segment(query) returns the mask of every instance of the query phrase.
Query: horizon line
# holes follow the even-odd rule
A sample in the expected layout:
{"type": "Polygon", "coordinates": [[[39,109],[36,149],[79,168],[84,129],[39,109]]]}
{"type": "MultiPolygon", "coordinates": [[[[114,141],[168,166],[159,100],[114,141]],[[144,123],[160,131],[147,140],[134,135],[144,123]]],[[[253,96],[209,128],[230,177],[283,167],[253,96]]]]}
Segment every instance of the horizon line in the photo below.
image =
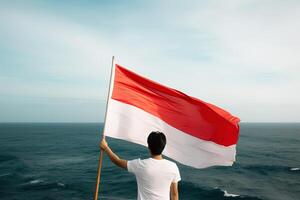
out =
{"type": "MultiPolygon", "coordinates": [[[[71,123],[76,124],[74,123],[82,124],[87,123],[85,124],[91,123],[89,124],[93,123],[97,123],[104,124],[104,122],[94,122],[92,121],[88,122],[84,122],[76,121],[78,122],[65,121],[59,122],[43,121],[45,122],[41,121],[42,122],[36,121],[7,121],[8,122],[3,121],[1,122],[0,120],[0,124],[9,123],[51,123],[55,124],[56,122],[56,124],[63,123],[71,123]]],[[[290,121],[291,122],[281,121],[241,121],[243,122],[239,122],[239,124],[248,123],[300,123],[300,121],[296,122],[290,121]]]]}

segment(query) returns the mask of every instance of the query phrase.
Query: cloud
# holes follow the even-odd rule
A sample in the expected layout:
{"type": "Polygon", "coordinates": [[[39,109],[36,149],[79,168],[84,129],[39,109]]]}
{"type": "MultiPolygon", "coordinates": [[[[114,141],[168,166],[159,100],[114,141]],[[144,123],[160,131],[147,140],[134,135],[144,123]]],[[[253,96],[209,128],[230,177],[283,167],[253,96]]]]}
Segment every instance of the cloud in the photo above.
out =
{"type": "Polygon", "coordinates": [[[111,55],[115,55],[119,63],[152,79],[183,91],[191,95],[216,104],[238,114],[245,121],[275,121],[279,119],[272,114],[272,107],[276,113],[279,106],[284,107],[287,117],[279,120],[290,119],[287,114],[295,111],[295,107],[299,108],[300,96],[296,91],[300,89],[299,68],[300,63],[298,34],[300,30],[299,17],[299,3],[295,1],[233,1],[196,1],[182,2],[167,1],[137,2],[130,4],[120,3],[116,5],[110,4],[73,4],[69,7],[63,3],[43,6],[33,2],[24,5],[6,4],[1,8],[0,29],[0,40],[3,45],[0,49],[4,54],[0,55],[1,77],[0,95],[73,99],[94,99],[105,100],[110,68],[111,55]],[[260,111],[268,107],[264,114],[260,111]]]}
{"type": "Polygon", "coordinates": [[[206,31],[215,38],[217,50],[215,58],[219,63],[236,66],[250,70],[273,70],[284,71],[288,68],[292,72],[299,69],[300,62],[299,53],[300,41],[296,39],[300,29],[300,24],[296,22],[300,17],[299,9],[300,3],[295,1],[275,1],[271,3],[270,1],[232,1],[223,3],[219,2],[208,5],[204,8],[195,7],[191,15],[187,15],[183,22],[188,22],[189,26],[199,33],[206,31]]]}
{"type": "Polygon", "coordinates": [[[10,40],[9,47],[15,49],[20,53],[30,56],[33,59],[24,64],[30,64],[27,67],[36,72],[40,72],[44,75],[61,76],[74,79],[83,77],[88,78],[97,79],[97,74],[107,73],[109,70],[105,69],[109,62],[104,62],[104,58],[109,57],[110,47],[104,39],[99,34],[85,29],[79,25],[59,19],[54,16],[42,14],[36,11],[12,10],[8,10],[2,14],[5,16],[2,19],[2,29],[5,29],[9,35],[10,40]]]}

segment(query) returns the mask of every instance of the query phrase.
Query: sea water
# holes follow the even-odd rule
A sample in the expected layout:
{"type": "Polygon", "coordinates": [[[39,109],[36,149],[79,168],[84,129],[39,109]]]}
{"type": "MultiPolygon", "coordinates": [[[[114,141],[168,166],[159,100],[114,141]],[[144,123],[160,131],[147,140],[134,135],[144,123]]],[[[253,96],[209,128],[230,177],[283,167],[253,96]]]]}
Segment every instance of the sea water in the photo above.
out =
{"type": "MultiPolygon", "coordinates": [[[[7,200],[75,200],[79,199],[84,200],[93,199],[97,170],[99,151],[98,143],[101,136],[102,124],[90,123],[83,124],[63,123],[1,123],[0,128],[0,200],[7,200]]],[[[180,199],[195,200],[228,200],[232,199],[237,200],[263,199],[270,200],[300,200],[300,124],[265,123],[241,123],[240,137],[237,147],[237,162],[231,167],[213,167],[205,169],[196,169],[178,164],[183,179],[179,184],[180,199]]],[[[132,174],[113,165],[105,155],[103,165],[99,195],[101,199],[136,199],[137,189],[135,178],[132,174]]],[[[109,145],[123,159],[147,158],[148,152],[146,147],[115,139],[108,138],[109,145]]]]}

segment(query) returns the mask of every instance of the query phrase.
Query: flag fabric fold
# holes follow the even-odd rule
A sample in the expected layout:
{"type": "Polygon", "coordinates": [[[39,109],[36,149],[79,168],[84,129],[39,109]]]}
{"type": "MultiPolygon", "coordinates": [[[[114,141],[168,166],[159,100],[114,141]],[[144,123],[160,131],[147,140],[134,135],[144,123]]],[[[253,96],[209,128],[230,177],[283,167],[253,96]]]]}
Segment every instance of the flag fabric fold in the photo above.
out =
{"type": "Polygon", "coordinates": [[[235,160],[236,150],[236,145],[239,135],[239,118],[232,115],[228,112],[216,106],[185,94],[177,90],[162,85],[139,75],[117,64],[116,63],[112,83],[112,90],[109,97],[107,114],[105,125],[104,135],[133,142],[142,145],[147,146],[147,136],[152,131],[161,131],[167,136],[167,144],[163,154],[183,164],[198,168],[203,168],[217,165],[228,166],[232,165],[235,160]]]}

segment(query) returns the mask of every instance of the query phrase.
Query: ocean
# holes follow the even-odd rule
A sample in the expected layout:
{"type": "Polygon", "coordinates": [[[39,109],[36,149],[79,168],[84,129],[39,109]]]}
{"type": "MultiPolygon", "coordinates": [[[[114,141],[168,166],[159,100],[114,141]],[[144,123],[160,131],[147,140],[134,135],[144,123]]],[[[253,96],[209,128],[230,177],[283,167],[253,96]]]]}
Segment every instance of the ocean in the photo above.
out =
{"type": "MultiPolygon", "coordinates": [[[[99,153],[99,141],[103,124],[91,123],[0,123],[0,200],[93,200],[99,153]]],[[[294,123],[241,123],[240,138],[237,147],[237,162],[231,167],[213,167],[205,169],[196,169],[177,163],[181,173],[182,180],[179,184],[179,191],[180,199],[193,200],[296,200],[300,200],[300,124],[294,123]]],[[[99,195],[100,199],[122,200],[129,199],[136,199],[137,189],[135,177],[126,171],[118,168],[111,163],[105,155],[103,162],[101,182],[99,195]]],[[[124,159],[147,158],[149,153],[146,147],[115,139],[107,138],[108,142],[113,150],[124,159]]]]}

